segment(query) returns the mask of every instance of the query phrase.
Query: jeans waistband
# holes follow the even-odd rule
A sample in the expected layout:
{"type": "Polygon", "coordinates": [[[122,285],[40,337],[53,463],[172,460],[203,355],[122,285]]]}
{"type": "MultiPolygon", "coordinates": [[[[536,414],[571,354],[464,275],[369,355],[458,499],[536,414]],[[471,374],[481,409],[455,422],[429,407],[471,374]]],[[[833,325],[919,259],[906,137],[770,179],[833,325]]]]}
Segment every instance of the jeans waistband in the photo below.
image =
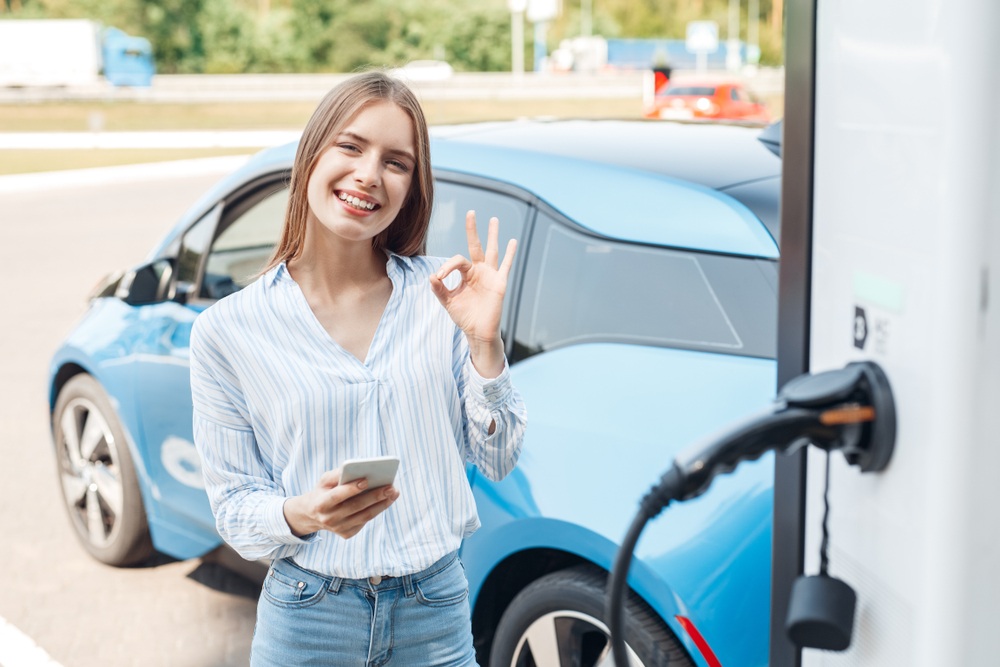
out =
{"type": "Polygon", "coordinates": [[[335,594],[339,592],[341,586],[348,585],[373,590],[387,590],[400,587],[405,588],[409,596],[412,589],[412,582],[418,582],[443,570],[458,558],[456,550],[440,558],[428,567],[418,572],[402,576],[386,577],[377,585],[371,583],[370,578],[346,578],[323,574],[303,567],[290,558],[282,559],[283,562],[294,568],[326,581],[326,586],[329,591],[335,594]]]}

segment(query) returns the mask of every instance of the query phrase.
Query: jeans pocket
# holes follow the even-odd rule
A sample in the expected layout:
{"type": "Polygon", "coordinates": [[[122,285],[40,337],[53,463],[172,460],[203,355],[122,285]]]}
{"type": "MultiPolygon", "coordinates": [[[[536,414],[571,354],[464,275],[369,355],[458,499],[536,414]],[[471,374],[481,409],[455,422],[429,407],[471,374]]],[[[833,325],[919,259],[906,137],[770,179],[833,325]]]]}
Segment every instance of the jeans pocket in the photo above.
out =
{"type": "Polygon", "coordinates": [[[280,560],[274,562],[269,570],[263,586],[263,597],[273,604],[286,608],[296,608],[307,607],[317,603],[323,598],[327,590],[329,582],[326,578],[320,575],[298,567],[286,560],[280,560]]]}
{"type": "Polygon", "coordinates": [[[414,582],[415,597],[420,604],[429,607],[446,607],[459,604],[466,600],[469,594],[467,581],[462,567],[456,557],[448,566],[438,572],[418,581],[414,582]]]}

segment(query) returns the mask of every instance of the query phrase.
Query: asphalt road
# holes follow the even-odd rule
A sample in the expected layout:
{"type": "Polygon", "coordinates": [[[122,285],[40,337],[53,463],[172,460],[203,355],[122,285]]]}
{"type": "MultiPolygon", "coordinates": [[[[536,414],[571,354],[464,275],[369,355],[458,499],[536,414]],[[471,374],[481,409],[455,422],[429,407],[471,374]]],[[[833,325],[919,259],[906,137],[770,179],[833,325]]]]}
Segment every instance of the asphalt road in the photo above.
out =
{"type": "Polygon", "coordinates": [[[49,358],[86,307],[85,298],[91,287],[109,271],[138,262],[160,236],[218,177],[201,176],[152,182],[0,195],[0,462],[0,554],[0,616],[28,636],[65,667],[167,667],[216,667],[247,664],[255,614],[255,600],[215,589],[234,590],[242,583],[216,564],[198,560],[175,562],[162,557],[137,568],[115,569],[96,562],[78,544],[62,504],[49,432],[46,387],[49,358]]]}

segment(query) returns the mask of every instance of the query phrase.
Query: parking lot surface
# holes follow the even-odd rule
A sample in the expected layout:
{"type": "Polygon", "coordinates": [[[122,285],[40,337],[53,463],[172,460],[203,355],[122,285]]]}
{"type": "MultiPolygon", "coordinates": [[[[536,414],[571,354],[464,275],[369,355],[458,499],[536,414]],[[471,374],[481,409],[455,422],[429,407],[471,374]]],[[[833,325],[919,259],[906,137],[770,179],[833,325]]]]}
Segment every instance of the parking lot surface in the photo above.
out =
{"type": "Polygon", "coordinates": [[[247,664],[256,606],[245,586],[240,596],[215,589],[235,590],[247,581],[232,578],[216,564],[157,558],[141,567],[117,570],[95,561],[78,545],[61,502],[49,432],[46,386],[49,359],[59,343],[86,308],[86,294],[107,272],[138,263],[159,237],[220,176],[201,176],[152,182],[0,195],[0,322],[0,459],[0,539],[5,563],[0,570],[0,616],[28,636],[64,667],[119,666],[221,667],[247,664]]]}

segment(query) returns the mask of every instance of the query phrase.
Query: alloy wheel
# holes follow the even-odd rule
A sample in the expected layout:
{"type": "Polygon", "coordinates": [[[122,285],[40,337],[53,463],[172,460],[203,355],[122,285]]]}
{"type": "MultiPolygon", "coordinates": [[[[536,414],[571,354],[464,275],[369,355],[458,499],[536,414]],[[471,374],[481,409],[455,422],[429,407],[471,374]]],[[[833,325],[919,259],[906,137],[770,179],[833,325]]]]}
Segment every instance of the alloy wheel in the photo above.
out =
{"type": "Polygon", "coordinates": [[[104,548],[113,542],[120,528],[124,498],[117,444],[107,421],[98,408],[89,399],[78,397],[68,403],[60,416],[59,440],[57,444],[61,484],[70,515],[77,530],[93,547],[104,548]]]}
{"type": "MultiPolygon", "coordinates": [[[[615,667],[611,649],[610,634],[606,626],[600,621],[584,613],[568,610],[561,610],[548,613],[534,620],[520,638],[511,663],[511,667],[566,667],[573,664],[582,667],[615,667]]],[[[644,667],[632,649],[628,647],[630,667],[644,667]]]]}

